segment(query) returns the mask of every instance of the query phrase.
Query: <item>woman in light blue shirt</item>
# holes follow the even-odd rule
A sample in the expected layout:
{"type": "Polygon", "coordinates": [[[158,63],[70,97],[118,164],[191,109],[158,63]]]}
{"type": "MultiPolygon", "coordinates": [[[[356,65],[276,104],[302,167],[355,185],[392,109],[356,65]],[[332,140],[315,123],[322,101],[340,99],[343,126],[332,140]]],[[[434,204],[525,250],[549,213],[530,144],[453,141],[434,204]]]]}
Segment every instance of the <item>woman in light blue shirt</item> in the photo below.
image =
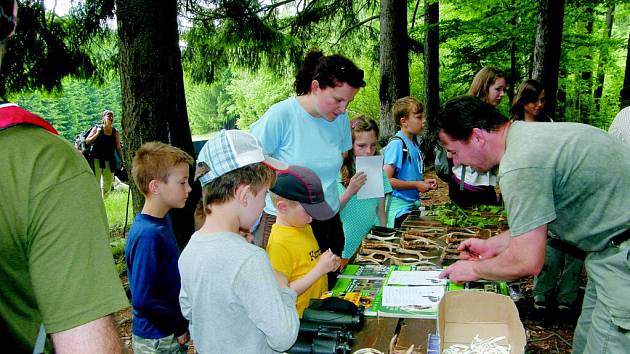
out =
{"type": "MultiPolygon", "coordinates": [[[[252,134],[258,138],[265,153],[289,164],[310,167],[321,179],[326,201],[337,214],[331,219],[326,221],[313,221],[311,225],[321,250],[325,251],[329,248],[337,255],[341,255],[344,244],[343,230],[339,214],[339,195],[337,191],[336,180],[342,164],[343,156],[352,146],[350,130],[346,109],[348,105],[354,98],[360,88],[365,86],[364,72],[348,59],[340,55],[325,56],[321,51],[310,51],[306,56],[303,64],[296,75],[295,86],[297,96],[288,98],[273,105],[250,129],[252,134]]],[[[256,243],[264,248],[276,211],[268,197],[260,228],[256,233],[256,243]]],[[[328,277],[333,284],[336,277],[328,277]]]]}

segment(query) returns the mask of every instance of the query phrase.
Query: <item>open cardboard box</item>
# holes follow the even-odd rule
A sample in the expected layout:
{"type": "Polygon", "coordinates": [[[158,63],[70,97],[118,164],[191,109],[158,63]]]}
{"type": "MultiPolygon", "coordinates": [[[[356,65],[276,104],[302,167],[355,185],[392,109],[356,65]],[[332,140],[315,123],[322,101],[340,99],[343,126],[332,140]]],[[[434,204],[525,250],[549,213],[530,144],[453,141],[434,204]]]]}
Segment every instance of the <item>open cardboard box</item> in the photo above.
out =
{"type": "Polygon", "coordinates": [[[440,349],[444,350],[454,344],[470,345],[474,337],[478,335],[482,339],[505,336],[505,339],[496,343],[505,346],[510,345],[512,354],[521,354],[525,353],[526,335],[516,307],[512,300],[507,296],[487,292],[465,291],[446,292],[439,305],[438,320],[438,333],[440,337],[440,349]]]}

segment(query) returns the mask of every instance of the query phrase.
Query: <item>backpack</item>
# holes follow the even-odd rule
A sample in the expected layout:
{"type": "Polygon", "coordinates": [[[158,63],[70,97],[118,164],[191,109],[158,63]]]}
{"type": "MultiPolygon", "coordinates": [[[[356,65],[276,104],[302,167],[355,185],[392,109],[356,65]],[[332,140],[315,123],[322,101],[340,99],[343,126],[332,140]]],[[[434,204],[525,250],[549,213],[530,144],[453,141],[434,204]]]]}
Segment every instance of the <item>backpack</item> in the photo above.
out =
{"type": "Polygon", "coordinates": [[[408,148],[405,142],[401,137],[394,135],[389,139],[388,144],[393,141],[396,140],[398,140],[402,142],[403,146],[402,153],[402,157],[403,161],[406,160],[408,160],[408,162],[411,162],[411,158],[409,154],[408,148]]]}
{"type": "Polygon", "coordinates": [[[93,145],[91,144],[87,144],[86,141],[87,137],[92,129],[94,127],[91,127],[86,130],[82,132],[75,136],[75,146],[82,154],[89,161],[91,157],[90,158],[91,150],[93,145]]]}

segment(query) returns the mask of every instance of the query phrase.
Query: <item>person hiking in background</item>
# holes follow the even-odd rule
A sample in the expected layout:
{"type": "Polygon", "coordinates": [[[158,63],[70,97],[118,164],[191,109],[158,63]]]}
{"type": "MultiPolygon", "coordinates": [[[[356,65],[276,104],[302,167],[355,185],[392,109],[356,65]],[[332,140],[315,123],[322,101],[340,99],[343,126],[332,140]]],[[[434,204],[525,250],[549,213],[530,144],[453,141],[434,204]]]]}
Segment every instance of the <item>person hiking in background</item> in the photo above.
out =
{"type": "Polygon", "coordinates": [[[86,139],[86,144],[92,146],[90,155],[93,165],[94,173],[97,181],[101,187],[101,193],[104,199],[111,189],[113,178],[113,173],[117,168],[117,160],[115,154],[117,152],[122,166],[124,167],[124,163],[122,149],[118,130],[113,126],[114,114],[111,110],[105,110],[102,114],[102,124],[97,126],[93,127],[86,139]]]}

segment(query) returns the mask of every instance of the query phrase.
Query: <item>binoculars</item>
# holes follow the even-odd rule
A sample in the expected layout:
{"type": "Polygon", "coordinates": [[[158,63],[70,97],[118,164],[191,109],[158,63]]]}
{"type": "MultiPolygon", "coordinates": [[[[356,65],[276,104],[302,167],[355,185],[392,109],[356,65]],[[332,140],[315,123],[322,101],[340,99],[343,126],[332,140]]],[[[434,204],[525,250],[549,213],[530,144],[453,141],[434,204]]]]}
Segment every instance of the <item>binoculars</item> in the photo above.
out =
{"type": "Polygon", "coordinates": [[[351,346],[354,339],[351,331],[360,329],[364,322],[364,307],[359,307],[348,301],[336,298],[329,298],[324,300],[316,299],[311,300],[308,308],[304,312],[301,322],[297,342],[286,352],[292,354],[346,354],[351,352],[351,346]]]}

